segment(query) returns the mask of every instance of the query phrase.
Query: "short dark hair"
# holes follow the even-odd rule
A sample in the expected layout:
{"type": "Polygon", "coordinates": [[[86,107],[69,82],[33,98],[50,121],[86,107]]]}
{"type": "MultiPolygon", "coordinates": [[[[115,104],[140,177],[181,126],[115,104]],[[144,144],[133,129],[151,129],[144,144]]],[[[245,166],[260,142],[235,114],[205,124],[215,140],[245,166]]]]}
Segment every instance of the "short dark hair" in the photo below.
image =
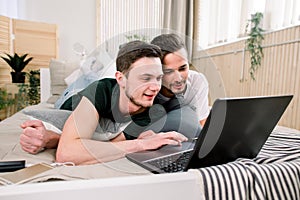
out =
{"type": "Polygon", "coordinates": [[[151,42],[151,43],[160,47],[162,52],[162,60],[167,54],[172,53],[173,53],[183,48],[186,50],[186,47],[184,41],[176,34],[173,33],[169,34],[162,34],[154,38],[151,42]]]}
{"type": "Polygon", "coordinates": [[[116,61],[117,71],[119,71],[123,73],[125,73],[129,70],[131,65],[136,61],[141,58],[146,57],[157,57],[161,59],[162,58],[162,54],[161,50],[158,46],[141,41],[137,40],[136,41],[132,41],[122,45],[118,53],[116,61]]]}

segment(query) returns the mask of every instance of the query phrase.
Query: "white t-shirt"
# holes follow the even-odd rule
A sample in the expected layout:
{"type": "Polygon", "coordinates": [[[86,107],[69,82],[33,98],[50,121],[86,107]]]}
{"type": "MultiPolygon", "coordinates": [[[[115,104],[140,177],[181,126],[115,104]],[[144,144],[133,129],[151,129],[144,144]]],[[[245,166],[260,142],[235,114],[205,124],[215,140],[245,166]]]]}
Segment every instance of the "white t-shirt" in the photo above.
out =
{"type": "Polygon", "coordinates": [[[204,119],[208,117],[210,110],[208,102],[208,93],[209,89],[208,82],[205,76],[202,74],[198,72],[191,70],[189,70],[189,72],[187,82],[187,88],[183,95],[183,105],[188,105],[197,113],[199,121],[204,119]]]}

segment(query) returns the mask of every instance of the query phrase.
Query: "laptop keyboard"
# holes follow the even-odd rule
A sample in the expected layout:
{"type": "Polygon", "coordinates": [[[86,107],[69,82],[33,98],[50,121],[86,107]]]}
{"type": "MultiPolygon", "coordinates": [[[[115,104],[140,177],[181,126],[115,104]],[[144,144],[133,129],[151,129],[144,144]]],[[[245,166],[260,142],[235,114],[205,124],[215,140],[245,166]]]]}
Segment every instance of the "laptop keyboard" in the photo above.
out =
{"type": "Polygon", "coordinates": [[[178,172],[183,171],[188,163],[192,155],[192,152],[194,151],[186,151],[177,154],[173,154],[169,156],[167,156],[160,158],[152,160],[150,160],[145,163],[147,163],[158,168],[167,173],[178,172]]]}

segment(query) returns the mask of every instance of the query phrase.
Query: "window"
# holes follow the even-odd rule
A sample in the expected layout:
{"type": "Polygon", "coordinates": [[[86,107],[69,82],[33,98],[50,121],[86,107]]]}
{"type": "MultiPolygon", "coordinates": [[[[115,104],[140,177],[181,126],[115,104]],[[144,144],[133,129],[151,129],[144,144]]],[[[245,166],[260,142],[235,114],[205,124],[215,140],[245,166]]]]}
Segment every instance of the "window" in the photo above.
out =
{"type": "Polygon", "coordinates": [[[229,0],[225,1],[221,0],[199,0],[198,8],[197,25],[198,25],[196,37],[201,48],[205,48],[220,43],[233,41],[240,37],[245,36],[245,31],[246,25],[252,14],[259,12],[264,13],[263,27],[266,31],[270,31],[289,26],[299,24],[300,20],[300,0],[229,0]]]}

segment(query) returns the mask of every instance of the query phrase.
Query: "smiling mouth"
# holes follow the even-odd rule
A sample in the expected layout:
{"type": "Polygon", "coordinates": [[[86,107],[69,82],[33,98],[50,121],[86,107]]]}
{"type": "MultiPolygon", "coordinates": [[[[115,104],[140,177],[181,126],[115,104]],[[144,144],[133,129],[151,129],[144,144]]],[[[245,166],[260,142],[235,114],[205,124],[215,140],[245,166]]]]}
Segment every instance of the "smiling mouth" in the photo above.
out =
{"type": "Polygon", "coordinates": [[[183,84],[175,84],[174,83],[173,88],[178,88],[176,89],[180,88],[179,89],[183,87],[183,84]]]}
{"type": "Polygon", "coordinates": [[[144,94],[145,97],[149,99],[152,99],[157,95],[153,94],[149,95],[151,94],[144,94]]]}

